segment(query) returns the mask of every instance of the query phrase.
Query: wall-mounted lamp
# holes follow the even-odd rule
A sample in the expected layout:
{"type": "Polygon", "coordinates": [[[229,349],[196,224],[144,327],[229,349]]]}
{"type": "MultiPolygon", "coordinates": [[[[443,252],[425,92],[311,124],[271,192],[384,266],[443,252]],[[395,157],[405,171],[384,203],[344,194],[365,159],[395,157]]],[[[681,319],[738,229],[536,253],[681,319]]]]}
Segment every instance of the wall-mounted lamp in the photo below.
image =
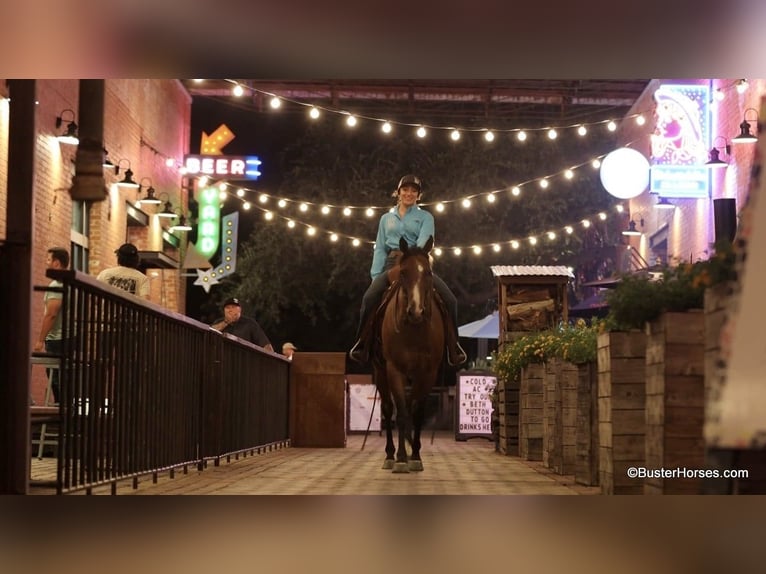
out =
{"type": "MultiPolygon", "coordinates": [[[[635,221],[631,219],[629,223],[629,226],[627,230],[623,230],[621,234],[628,236],[639,236],[643,233],[637,230],[637,225],[635,221]]],[[[644,220],[640,218],[640,226],[643,227],[644,225],[644,220]]]]}
{"type": "Polygon", "coordinates": [[[138,194],[140,197],[141,189],[145,187],[148,190],[146,191],[147,195],[146,198],[138,198],[137,203],[144,204],[152,204],[156,205],[161,203],[160,199],[155,196],[155,190],[152,185],[152,181],[150,177],[145,177],[141,179],[139,184],[137,184],[138,190],[138,194]],[[144,181],[149,181],[148,185],[143,184],[144,181]]]}
{"type": "Polygon", "coordinates": [[[168,229],[172,233],[176,231],[190,231],[194,228],[188,223],[187,217],[182,212],[181,208],[176,208],[175,213],[179,217],[179,222],[168,229]]]}
{"type": "Polygon", "coordinates": [[[103,148],[104,157],[102,162],[102,166],[106,169],[114,169],[116,174],[118,173],[119,167],[112,162],[109,158],[108,152],[106,148],[103,148]]]}
{"type": "Polygon", "coordinates": [[[748,112],[752,111],[755,115],[756,128],[758,123],[758,112],[753,108],[749,108],[745,110],[743,120],[739,127],[740,127],[740,134],[730,140],[734,143],[752,143],[756,142],[758,138],[757,135],[753,135],[750,130],[750,124],[749,122],[754,120],[748,120],[747,117],[748,112]]]}
{"type": "Polygon", "coordinates": [[[169,200],[169,194],[162,192],[159,197],[158,203],[163,203],[162,199],[164,196],[164,207],[162,211],[156,214],[158,217],[167,218],[175,218],[176,214],[173,210],[172,205],[169,200]]]}
{"type": "Polygon", "coordinates": [[[74,145],[79,145],[79,139],[77,133],[78,126],[75,122],[75,115],[73,110],[69,109],[64,109],[56,119],[55,125],[58,130],[60,128],[65,120],[67,122],[66,131],[57,137],[59,142],[74,145]],[[65,115],[71,119],[64,118],[65,115]]]}
{"type": "Polygon", "coordinates": [[[131,164],[128,159],[122,158],[124,159],[120,159],[115,169],[115,173],[118,174],[119,172],[120,166],[122,166],[123,162],[127,162],[128,167],[125,171],[125,174],[123,180],[119,181],[117,185],[124,188],[139,188],[139,184],[134,181],[133,177],[133,173],[131,169],[131,164]]]}
{"type": "Polygon", "coordinates": [[[714,141],[714,145],[709,152],[709,160],[705,164],[708,168],[715,169],[728,167],[728,162],[721,160],[719,150],[722,150],[727,156],[731,156],[731,146],[727,142],[726,138],[721,136],[717,136],[714,141]],[[718,140],[722,140],[724,144],[723,146],[717,146],[715,145],[718,140]]]}
{"type": "Polygon", "coordinates": [[[654,204],[654,209],[666,209],[668,210],[676,208],[676,205],[670,202],[669,202],[667,198],[661,197],[658,202],[654,204]]]}

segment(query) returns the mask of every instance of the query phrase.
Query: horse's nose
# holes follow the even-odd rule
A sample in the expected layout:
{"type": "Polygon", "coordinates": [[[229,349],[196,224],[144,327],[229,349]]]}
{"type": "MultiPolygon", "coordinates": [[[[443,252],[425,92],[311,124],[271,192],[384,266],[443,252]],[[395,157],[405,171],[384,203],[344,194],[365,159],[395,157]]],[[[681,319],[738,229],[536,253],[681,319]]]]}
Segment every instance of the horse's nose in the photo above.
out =
{"type": "Polygon", "coordinates": [[[424,316],[424,312],[422,307],[413,306],[408,309],[408,315],[410,322],[414,323],[418,323],[422,321],[424,316]]]}

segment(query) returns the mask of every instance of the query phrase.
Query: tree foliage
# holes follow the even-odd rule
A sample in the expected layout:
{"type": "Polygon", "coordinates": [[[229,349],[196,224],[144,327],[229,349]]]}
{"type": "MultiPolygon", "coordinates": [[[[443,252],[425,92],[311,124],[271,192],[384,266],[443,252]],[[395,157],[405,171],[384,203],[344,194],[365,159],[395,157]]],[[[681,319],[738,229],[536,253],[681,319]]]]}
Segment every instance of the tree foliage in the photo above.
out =
{"type": "MultiPolygon", "coordinates": [[[[335,206],[393,205],[392,192],[402,174],[416,173],[424,180],[423,203],[447,201],[498,189],[497,200],[490,205],[484,196],[474,197],[471,209],[464,209],[459,202],[450,203],[444,213],[437,213],[432,206],[426,206],[436,217],[436,246],[456,245],[465,248],[462,257],[447,252],[435,261],[435,270],[457,294],[461,323],[480,318],[496,306],[497,286],[489,266],[497,264],[568,264],[582,258],[584,247],[597,247],[611,241],[609,228],[597,226],[551,242],[542,237],[536,248],[526,244],[514,252],[506,244],[510,239],[545,233],[609,207],[614,201],[598,184],[598,172],[589,167],[577,170],[575,179],[552,178],[549,190],[539,188],[536,179],[579,164],[612,149],[615,142],[605,139],[590,144],[562,135],[553,143],[542,135],[522,144],[506,134],[490,145],[477,134],[467,134],[458,142],[451,142],[444,132],[431,132],[425,142],[406,132],[383,137],[374,125],[351,130],[330,119],[307,125],[302,135],[281,151],[277,160],[282,179],[278,188],[269,191],[277,196],[335,206]],[[472,244],[505,243],[499,254],[486,249],[479,257],[470,252],[472,244]],[[510,186],[523,183],[520,198],[509,194],[510,186]]],[[[353,341],[362,296],[370,281],[369,270],[380,211],[371,219],[356,210],[353,217],[343,217],[338,209],[325,216],[315,207],[304,214],[266,205],[276,213],[315,226],[319,230],[333,230],[364,241],[356,249],[345,239],[333,244],[323,231],[310,238],[300,224],[290,230],[279,216],[268,223],[253,209],[254,230],[248,238],[241,237],[237,274],[225,283],[219,297],[235,294],[247,302],[276,345],[289,339],[302,349],[324,351],[349,349],[353,341]]]]}

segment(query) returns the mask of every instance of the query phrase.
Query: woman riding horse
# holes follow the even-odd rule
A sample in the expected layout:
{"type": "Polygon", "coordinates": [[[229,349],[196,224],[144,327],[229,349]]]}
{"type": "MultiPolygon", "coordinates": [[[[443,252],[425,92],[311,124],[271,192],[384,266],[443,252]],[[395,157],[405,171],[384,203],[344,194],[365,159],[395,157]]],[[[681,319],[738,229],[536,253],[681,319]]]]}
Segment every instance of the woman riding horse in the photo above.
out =
{"type": "MultiPolygon", "coordinates": [[[[420,178],[414,175],[405,175],[401,179],[393,195],[397,198],[397,204],[380,218],[370,273],[372,278],[372,282],[363,296],[355,344],[349,354],[352,359],[362,364],[368,363],[373,332],[367,323],[370,313],[377,309],[389,284],[387,271],[393,266],[400,255],[399,242],[403,237],[410,246],[424,247],[428,238],[434,236],[435,228],[433,215],[416,204],[421,198],[422,185],[420,178]]],[[[434,287],[447,308],[448,315],[445,319],[445,337],[447,342],[448,360],[450,365],[455,366],[465,363],[467,356],[459,344],[457,328],[457,300],[447,285],[438,276],[433,275],[434,287]]]]}

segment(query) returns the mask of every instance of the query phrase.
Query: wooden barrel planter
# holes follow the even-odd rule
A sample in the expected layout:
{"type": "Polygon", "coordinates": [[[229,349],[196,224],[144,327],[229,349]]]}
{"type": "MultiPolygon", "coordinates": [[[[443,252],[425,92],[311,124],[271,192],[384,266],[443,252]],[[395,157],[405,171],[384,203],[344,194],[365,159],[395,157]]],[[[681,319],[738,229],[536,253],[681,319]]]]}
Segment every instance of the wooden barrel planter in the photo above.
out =
{"type": "Polygon", "coordinates": [[[599,483],[603,494],[643,494],[643,483],[641,479],[628,477],[628,468],[645,466],[645,410],[646,334],[640,330],[623,332],[613,331],[597,335],[598,364],[599,462],[599,483]]]}
{"type": "Polygon", "coordinates": [[[576,409],[575,448],[575,467],[574,474],[576,483],[588,486],[595,486],[599,484],[599,436],[597,363],[592,363],[577,364],[576,409]]]}
{"type": "Polygon", "coordinates": [[[520,378],[519,401],[519,456],[525,460],[536,461],[542,461],[542,447],[543,393],[544,365],[533,363],[522,369],[520,378]]]}
{"type": "Polygon", "coordinates": [[[519,456],[519,396],[520,382],[517,380],[508,381],[501,379],[498,382],[498,448],[500,452],[506,455],[519,456]]]}

